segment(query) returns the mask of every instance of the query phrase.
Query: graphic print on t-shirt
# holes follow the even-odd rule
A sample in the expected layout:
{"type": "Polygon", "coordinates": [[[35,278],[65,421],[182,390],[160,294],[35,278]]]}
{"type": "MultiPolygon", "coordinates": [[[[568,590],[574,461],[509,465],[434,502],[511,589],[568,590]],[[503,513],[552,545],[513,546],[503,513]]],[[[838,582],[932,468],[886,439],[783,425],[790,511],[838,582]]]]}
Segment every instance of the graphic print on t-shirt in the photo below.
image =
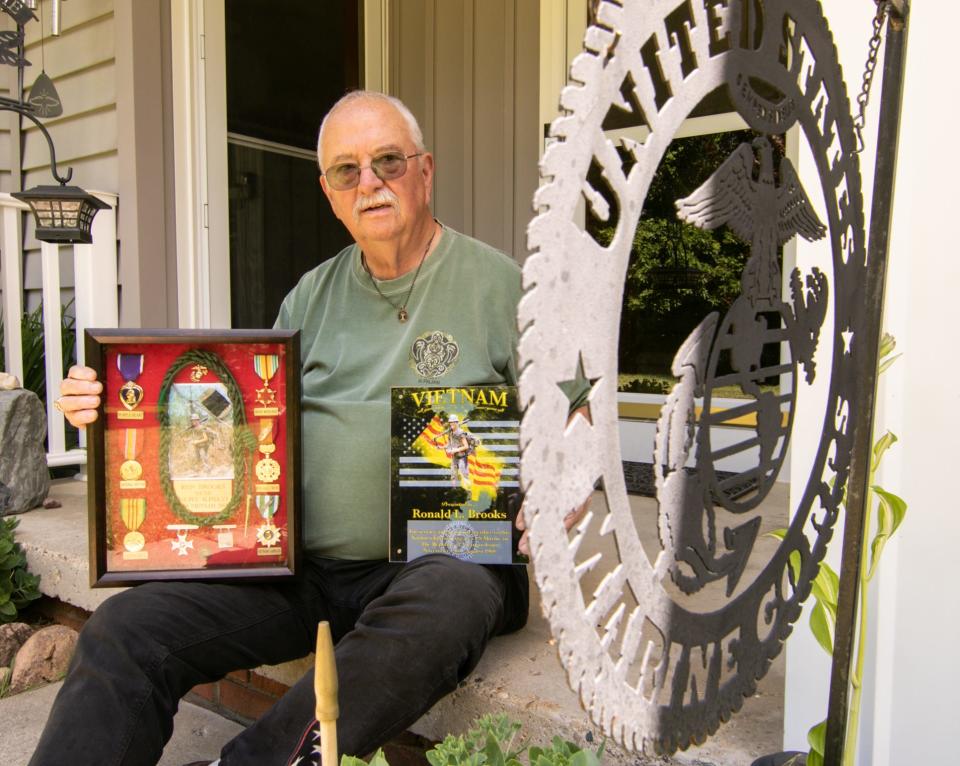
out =
{"type": "Polygon", "coordinates": [[[447,374],[455,366],[460,354],[460,348],[453,336],[438,330],[431,330],[418,337],[411,346],[410,359],[410,365],[424,381],[435,381],[447,374]]]}

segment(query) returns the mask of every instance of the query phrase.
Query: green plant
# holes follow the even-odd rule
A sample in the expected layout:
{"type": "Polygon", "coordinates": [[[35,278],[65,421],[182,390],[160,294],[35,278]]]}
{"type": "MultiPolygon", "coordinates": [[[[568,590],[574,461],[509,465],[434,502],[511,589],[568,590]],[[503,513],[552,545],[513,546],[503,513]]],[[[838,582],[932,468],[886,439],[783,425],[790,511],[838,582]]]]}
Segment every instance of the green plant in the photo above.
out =
{"type": "MultiPolygon", "coordinates": [[[[549,748],[518,746],[516,742],[521,725],[501,714],[482,716],[465,735],[449,735],[425,755],[431,766],[523,766],[520,756],[526,751],[528,766],[598,766],[604,747],[602,743],[596,752],[582,749],[573,743],[555,736],[549,748]]],[[[378,750],[369,762],[369,766],[390,766],[382,750],[378,750]]],[[[362,759],[344,755],[339,766],[368,766],[362,759]]]]}
{"type": "MultiPolygon", "coordinates": [[[[23,388],[33,391],[42,401],[46,401],[46,384],[43,309],[42,303],[34,311],[24,314],[21,319],[21,331],[23,363],[23,388]]],[[[75,330],[75,319],[69,312],[73,304],[73,300],[61,307],[60,318],[63,371],[65,375],[75,358],[76,335],[75,330]]],[[[0,316],[0,347],[4,346],[4,326],[0,316]]],[[[3,370],[3,358],[0,354],[0,370],[3,370]]]]}
{"type": "Polygon", "coordinates": [[[14,539],[14,531],[19,523],[19,519],[8,517],[0,519],[0,623],[11,622],[17,617],[18,611],[34,600],[40,597],[39,587],[40,577],[30,574],[27,570],[26,557],[19,544],[14,539]]]}
{"type": "MultiPolygon", "coordinates": [[[[908,504],[899,496],[877,485],[876,478],[883,456],[897,441],[897,436],[888,430],[873,445],[870,463],[868,486],[864,500],[864,531],[874,530],[868,551],[861,554],[858,593],[858,625],[853,667],[850,678],[851,692],[842,766],[852,766],[855,762],[866,648],[869,585],[875,576],[884,547],[903,521],[908,504]],[[876,522],[871,521],[876,510],[876,522]]],[[[833,655],[839,588],[839,576],[826,562],[822,562],[812,585],[811,593],[815,602],[809,618],[810,629],[818,643],[828,654],[833,655]]],[[[807,738],[810,749],[806,756],[806,766],[823,766],[827,719],[810,728],[807,738]]],[[[891,356],[896,346],[895,338],[885,332],[880,344],[878,374],[885,372],[899,355],[891,356]]],[[[800,554],[795,550],[789,559],[796,581],[799,577],[800,554]]],[[[777,530],[769,534],[783,540],[787,530],[777,530]]],[[[846,488],[841,504],[846,511],[846,488]]]]}

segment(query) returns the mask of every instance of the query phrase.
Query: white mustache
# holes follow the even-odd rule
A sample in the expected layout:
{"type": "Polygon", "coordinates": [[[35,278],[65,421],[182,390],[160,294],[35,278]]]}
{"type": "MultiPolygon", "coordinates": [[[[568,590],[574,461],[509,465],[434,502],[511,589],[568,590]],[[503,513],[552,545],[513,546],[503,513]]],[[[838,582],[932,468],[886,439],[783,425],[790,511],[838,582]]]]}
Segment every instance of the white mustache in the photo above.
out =
{"type": "Polygon", "coordinates": [[[383,188],[371,195],[358,197],[353,208],[353,214],[355,219],[359,218],[361,212],[372,207],[384,205],[390,205],[395,211],[399,211],[399,200],[395,193],[391,190],[387,188],[383,188]]]}

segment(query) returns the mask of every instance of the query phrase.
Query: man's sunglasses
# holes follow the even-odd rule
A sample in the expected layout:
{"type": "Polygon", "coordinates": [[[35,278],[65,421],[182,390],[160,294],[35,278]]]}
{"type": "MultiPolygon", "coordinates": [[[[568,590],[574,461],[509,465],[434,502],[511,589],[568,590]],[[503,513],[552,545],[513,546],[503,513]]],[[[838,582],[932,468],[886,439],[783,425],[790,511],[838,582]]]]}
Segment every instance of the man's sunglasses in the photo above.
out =
{"type": "MultiPolygon", "coordinates": [[[[397,152],[389,152],[373,158],[369,166],[377,177],[383,181],[393,180],[402,177],[406,172],[408,160],[414,158],[422,156],[423,152],[407,155],[397,152]]],[[[355,188],[359,184],[361,172],[364,168],[356,163],[349,162],[334,165],[321,174],[326,177],[328,185],[335,190],[343,191],[355,188]]]]}

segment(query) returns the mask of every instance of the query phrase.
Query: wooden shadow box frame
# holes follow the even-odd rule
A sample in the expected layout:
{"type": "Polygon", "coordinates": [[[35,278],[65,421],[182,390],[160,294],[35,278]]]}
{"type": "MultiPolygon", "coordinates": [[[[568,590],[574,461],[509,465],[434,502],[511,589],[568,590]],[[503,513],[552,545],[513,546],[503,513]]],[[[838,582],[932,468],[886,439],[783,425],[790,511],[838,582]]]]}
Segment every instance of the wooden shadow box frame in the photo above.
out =
{"type": "Polygon", "coordinates": [[[85,359],[104,385],[98,419],[87,428],[88,484],[88,521],[91,587],[113,587],[159,580],[199,580],[262,581],[295,576],[301,554],[300,441],[300,352],[298,331],[88,329],[85,334],[85,359]]]}

